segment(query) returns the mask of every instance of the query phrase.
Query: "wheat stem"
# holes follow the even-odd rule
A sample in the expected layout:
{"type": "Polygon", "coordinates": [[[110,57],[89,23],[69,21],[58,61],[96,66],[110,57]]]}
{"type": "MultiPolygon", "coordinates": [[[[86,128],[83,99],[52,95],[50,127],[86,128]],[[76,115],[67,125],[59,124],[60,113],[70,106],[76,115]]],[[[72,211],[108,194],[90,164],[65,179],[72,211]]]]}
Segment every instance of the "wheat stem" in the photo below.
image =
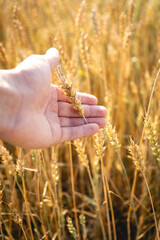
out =
{"type": "MultiPolygon", "coordinates": [[[[48,177],[46,166],[46,162],[44,158],[43,152],[41,150],[41,156],[43,163],[43,171],[46,181],[48,184],[51,195],[53,198],[55,202],[55,195],[51,185],[50,181],[48,177]]],[[[49,228],[49,234],[52,239],[53,234],[49,223],[47,214],[46,209],[45,202],[44,205],[44,211],[46,219],[48,230],[49,228]]],[[[58,226],[56,212],[54,215],[55,223],[57,232],[58,234],[59,229],[58,231],[58,226]]],[[[53,203],[53,207],[54,209],[54,205],[53,203]]]]}
{"type": "Polygon", "coordinates": [[[29,212],[28,202],[27,198],[27,194],[25,185],[24,176],[22,176],[22,181],[24,196],[25,204],[27,212],[27,219],[29,227],[31,238],[33,240],[34,240],[33,234],[31,226],[31,222],[29,212]]]}
{"type": "Polygon", "coordinates": [[[0,179],[0,229],[2,240],[4,240],[3,232],[2,225],[2,214],[1,216],[2,208],[2,202],[3,192],[2,183],[0,179]]]}
{"type": "Polygon", "coordinates": [[[28,224],[31,237],[32,240],[34,240],[31,224],[30,213],[28,204],[27,193],[25,184],[24,173],[24,162],[22,154],[22,149],[18,148],[17,149],[17,153],[18,157],[16,169],[18,173],[21,177],[22,179],[23,193],[25,204],[26,209],[27,219],[28,224]]]}
{"type": "Polygon", "coordinates": [[[88,167],[87,170],[90,181],[94,195],[95,200],[97,205],[97,209],[100,221],[102,231],[104,239],[104,240],[108,240],[107,239],[104,226],[100,211],[100,208],[98,199],[95,188],[92,178],[91,173],[88,167]]]}
{"type": "MultiPolygon", "coordinates": [[[[131,195],[131,203],[133,207],[133,212],[134,216],[137,229],[137,236],[139,232],[138,226],[137,215],[136,217],[135,206],[134,201],[131,188],[128,177],[125,166],[124,165],[121,157],[119,153],[119,152],[117,153],[122,167],[127,183],[129,190],[129,191],[131,195]]],[[[127,221],[128,237],[130,240],[130,214],[129,216],[128,214],[127,221]]]]}
{"type": "MultiPolygon", "coordinates": [[[[92,137],[97,149],[99,157],[101,162],[101,166],[103,174],[102,176],[104,176],[103,183],[105,189],[105,182],[106,180],[106,185],[108,193],[109,200],[111,211],[112,220],[113,230],[114,239],[116,240],[117,238],[116,233],[116,229],[115,222],[114,213],[112,201],[109,188],[108,180],[106,175],[105,174],[105,170],[102,157],[100,153],[99,148],[97,144],[94,136],[92,137]]],[[[105,200],[107,204],[107,199],[105,199],[105,200]]],[[[107,198],[107,196],[104,197],[107,198]]]]}
{"type": "Polygon", "coordinates": [[[58,202],[58,195],[57,188],[57,184],[54,184],[55,192],[55,196],[56,202],[55,200],[57,210],[58,222],[58,238],[61,240],[62,239],[61,228],[61,223],[60,214],[60,210],[58,202]]]}
{"type": "MultiPolygon", "coordinates": [[[[153,84],[152,90],[151,92],[149,101],[146,114],[146,118],[148,118],[150,110],[152,98],[153,98],[154,91],[157,83],[160,72],[160,67],[159,69],[153,84]]],[[[132,186],[132,189],[131,194],[134,195],[136,185],[138,173],[138,172],[137,168],[135,171],[134,178],[132,186]]],[[[141,147],[145,131],[145,126],[143,125],[142,133],[141,136],[139,146],[141,147]]],[[[130,204],[128,214],[129,218],[130,218],[132,207],[130,202],[130,204]]]]}
{"type": "Polygon", "coordinates": [[[155,224],[157,236],[157,239],[160,240],[160,238],[158,226],[156,216],[153,202],[150,190],[146,177],[144,173],[143,172],[143,177],[145,181],[146,186],[147,188],[150,199],[151,204],[153,213],[155,224]]]}
{"type": "Polygon", "coordinates": [[[74,212],[75,220],[76,224],[77,234],[79,236],[77,236],[79,240],[80,240],[80,233],[78,220],[76,208],[76,204],[75,193],[74,180],[73,167],[72,152],[71,146],[71,142],[69,142],[69,148],[70,164],[71,180],[72,191],[73,201],[73,206],[75,211],[74,212]]]}
{"type": "Polygon", "coordinates": [[[97,205],[97,209],[100,221],[102,232],[104,236],[105,239],[105,232],[102,218],[100,210],[99,202],[98,197],[96,191],[95,184],[94,186],[93,180],[92,178],[90,169],[88,159],[84,149],[83,142],[79,139],[74,141],[74,144],[76,148],[77,154],[78,152],[79,159],[82,164],[87,170],[89,178],[92,188],[95,200],[97,205]]]}
{"type": "MultiPolygon", "coordinates": [[[[115,240],[117,239],[116,232],[115,221],[113,207],[112,201],[109,189],[108,181],[106,175],[105,176],[105,171],[103,161],[101,154],[99,150],[99,146],[98,146],[94,136],[92,136],[92,138],[96,147],[97,151],[98,151],[98,155],[101,162],[102,174],[103,185],[104,189],[104,193],[106,205],[107,205],[108,202],[105,188],[105,182],[106,180],[106,185],[108,193],[110,206],[111,208],[112,223],[113,227],[113,232],[114,238],[115,240]]],[[[108,210],[108,206],[107,208],[107,213],[108,225],[110,226],[110,219],[109,220],[108,210]]],[[[112,239],[111,232],[111,227],[110,227],[109,228],[109,233],[110,239],[112,239]]],[[[83,114],[83,116],[84,120],[86,124],[88,124],[87,120],[83,114]]]]}
{"type": "MultiPolygon", "coordinates": [[[[131,238],[130,233],[130,219],[132,207],[133,204],[130,202],[129,207],[127,218],[127,224],[128,236],[128,240],[132,239],[131,238]]],[[[131,197],[133,198],[135,190],[136,185],[136,181],[138,172],[137,169],[136,169],[134,173],[134,177],[131,191],[131,197]]],[[[137,232],[137,237],[138,235],[138,230],[137,232]]]]}
{"type": "Polygon", "coordinates": [[[25,239],[28,240],[28,239],[25,232],[23,227],[21,223],[21,228],[23,232],[25,239]]]}

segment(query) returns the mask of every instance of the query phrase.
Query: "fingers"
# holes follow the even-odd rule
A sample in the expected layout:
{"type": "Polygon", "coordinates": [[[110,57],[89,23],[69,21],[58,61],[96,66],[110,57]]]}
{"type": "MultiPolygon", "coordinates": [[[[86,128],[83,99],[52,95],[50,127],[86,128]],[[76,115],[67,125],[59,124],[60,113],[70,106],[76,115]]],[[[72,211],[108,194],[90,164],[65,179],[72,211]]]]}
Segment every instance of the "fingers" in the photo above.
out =
{"type": "MultiPolygon", "coordinates": [[[[107,113],[107,112],[106,108],[102,106],[92,105],[82,105],[84,108],[84,113],[85,117],[105,117],[107,113]]],[[[74,110],[73,105],[65,102],[59,102],[58,105],[58,113],[59,117],[79,117],[79,115],[75,109],[74,110]]]]}
{"type": "MultiPolygon", "coordinates": [[[[83,118],[71,118],[61,117],[59,118],[60,120],[60,125],[63,127],[69,127],[78,126],[86,124],[83,118]]],[[[95,123],[99,125],[99,128],[101,128],[105,127],[106,123],[106,120],[103,118],[87,118],[87,120],[88,124],[93,123],[95,123]]]]}
{"type": "Polygon", "coordinates": [[[100,127],[96,124],[87,124],[85,125],[84,125],[76,127],[62,127],[62,133],[60,141],[61,142],[73,140],[79,138],[87,137],[92,135],[98,132],[99,128],[100,127]]]}
{"type": "MultiPolygon", "coordinates": [[[[97,98],[94,96],[89,94],[78,92],[77,93],[77,98],[80,99],[81,99],[82,103],[85,104],[92,105],[96,105],[97,103],[97,98]]],[[[51,85],[55,88],[56,88],[57,92],[57,98],[59,102],[66,102],[70,103],[70,102],[69,98],[65,95],[63,90],[59,88],[55,85],[51,85]]]]}
{"type": "Polygon", "coordinates": [[[51,48],[49,49],[48,50],[44,56],[45,56],[45,57],[48,61],[50,65],[52,71],[58,64],[59,62],[59,53],[57,49],[55,48],[51,48]]]}

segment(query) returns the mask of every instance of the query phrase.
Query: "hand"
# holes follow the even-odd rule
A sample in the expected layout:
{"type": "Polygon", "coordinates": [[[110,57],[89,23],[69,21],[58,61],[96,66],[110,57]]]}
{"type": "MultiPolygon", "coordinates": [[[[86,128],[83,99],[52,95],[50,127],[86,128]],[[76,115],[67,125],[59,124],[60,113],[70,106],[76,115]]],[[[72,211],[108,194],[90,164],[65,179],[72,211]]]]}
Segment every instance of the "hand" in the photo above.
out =
{"type": "Polygon", "coordinates": [[[80,98],[84,107],[84,114],[89,124],[85,124],[83,118],[79,116],[74,109],[67,96],[65,96],[63,91],[56,86],[51,84],[51,71],[55,68],[59,61],[59,55],[57,50],[53,48],[49,49],[45,55],[32,55],[25,60],[12,70],[12,84],[14,82],[14,87],[19,95],[19,102],[18,106],[11,116],[14,118],[12,125],[9,130],[3,131],[2,139],[7,141],[15,145],[26,148],[41,148],[48,147],[55,144],[66,141],[89,136],[96,133],[100,127],[104,127],[106,123],[104,118],[106,114],[106,109],[101,106],[96,106],[97,100],[95,96],[83,93],[77,93],[77,97],[80,98]]]}

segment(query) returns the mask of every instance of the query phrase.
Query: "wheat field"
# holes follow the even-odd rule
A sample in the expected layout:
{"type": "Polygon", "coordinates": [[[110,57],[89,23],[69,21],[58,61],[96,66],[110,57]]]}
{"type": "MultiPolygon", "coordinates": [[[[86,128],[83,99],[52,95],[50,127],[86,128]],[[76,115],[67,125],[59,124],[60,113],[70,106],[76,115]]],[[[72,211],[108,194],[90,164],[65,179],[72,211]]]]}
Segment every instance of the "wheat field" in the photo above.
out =
{"type": "MultiPolygon", "coordinates": [[[[55,47],[59,50],[62,69],[65,76],[70,82],[75,90],[94,94],[98,99],[98,104],[103,105],[107,108],[107,126],[94,136],[57,145],[47,149],[37,149],[27,150],[16,147],[4,142],[0,141],[0,239],[39,240],[69,239],[86,240],[126,240],[142,239],[149,240],[160,240],[160,147],[159,143],[160,123],[160,81],[159,77],[160,57],[160,0],[82,0],[34,0],[0,0],[0,69],[12,69],[32,53],[44,54],[48,48],[55,47]]],[[[53,84],[59,84],[55,70],[53,76],[53,84]]]]}

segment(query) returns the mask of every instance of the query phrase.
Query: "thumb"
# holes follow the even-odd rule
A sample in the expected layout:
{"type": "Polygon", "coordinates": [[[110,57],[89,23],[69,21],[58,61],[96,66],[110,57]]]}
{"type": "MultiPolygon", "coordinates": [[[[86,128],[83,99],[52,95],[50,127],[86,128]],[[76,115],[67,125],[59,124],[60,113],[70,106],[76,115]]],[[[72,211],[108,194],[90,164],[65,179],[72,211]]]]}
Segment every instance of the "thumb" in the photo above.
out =
{"type": "Polygon", "coordinates": [[[51,48],[49,49],[48,49],[45,55],[44,55],[46,59],[47,59],[50,65],[52,71],[58,64],[59,62],[59,53],[57,49],[55,48],[51,48]]]}

